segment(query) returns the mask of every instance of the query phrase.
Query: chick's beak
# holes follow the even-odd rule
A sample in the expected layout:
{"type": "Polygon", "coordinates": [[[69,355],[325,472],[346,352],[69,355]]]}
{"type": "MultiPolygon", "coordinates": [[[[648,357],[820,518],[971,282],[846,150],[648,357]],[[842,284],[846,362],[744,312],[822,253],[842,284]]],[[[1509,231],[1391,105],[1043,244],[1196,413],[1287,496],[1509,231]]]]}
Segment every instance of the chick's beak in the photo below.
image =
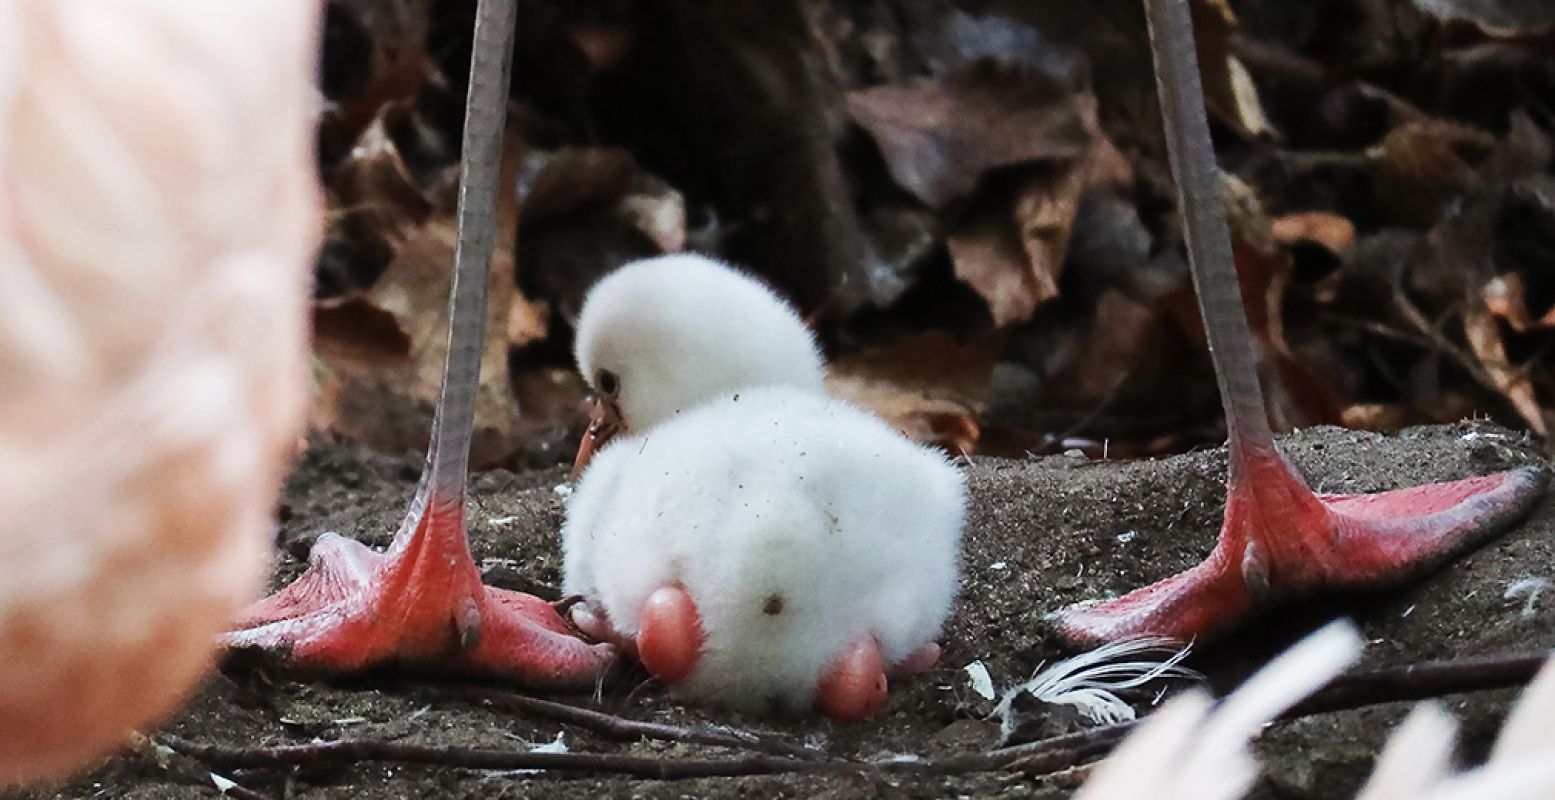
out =
{"type": "Polygon", "coordinates": [[[589,417],[590,422],[580,443],[571,472],[574,479],[579,477],[595,454],[602,447],[620,430],[622,423],[618,406],[615,402],[597,397],[592,401],[589,417]]]}

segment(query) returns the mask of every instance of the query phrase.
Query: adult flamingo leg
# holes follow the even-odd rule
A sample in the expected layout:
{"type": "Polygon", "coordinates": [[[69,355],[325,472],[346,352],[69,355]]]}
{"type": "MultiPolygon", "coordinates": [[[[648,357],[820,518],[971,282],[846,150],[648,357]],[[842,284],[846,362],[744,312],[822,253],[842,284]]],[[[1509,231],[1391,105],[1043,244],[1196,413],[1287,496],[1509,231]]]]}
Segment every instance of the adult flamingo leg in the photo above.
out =
{"type": "Polygon", "coordinates": [[[1547,470],[1534,467],[1369,495],[1327,496],[1315,494],[1280,451],[1269,426],[1256,368],[1256,358],[1237,280],[1203,100],[1187,0],[1145,0],[1167,141],[1192,272],[1225,410],[1231,459],[1226,512],[1217,547],[1202,563],[1182,573],[1109,601],[1068,609],[1057,616],[1061,632],[1074,643],[1090,644],[1141,634],[1169,635],[1183,640],[1225,628],[1267,599],[1337,588],[1380,587],[1416,576],[1510,525],[1532,508],[1548,480],[1547,470]]]}
{"type": "Polygon", "coordinates": [[[478,7],[461,165],[458,245],[450,302],[449,352],[423,480],[403,525],[384,554],[341,536],[322,536],[311,553],[309,569],[292,584],[253,605],[223,641],[230,647],[256,647],[299,669],[342,673],[391,662],[420,668],[498,676],[545,688],[590,685],[614,661],[614,647],[582,642],[549,603],[531,596],[484,586],[468,546],[464,516],[469,447],[485,326],[487,278],[494,242],[496,192],[516,10],[516,0],[481,0],[478,7]]]}
{"type": "Polygon", "coordinates": [[[1061,616],[1062,632],[1073,642],[1091,644],[1142,634],[1164,635],[1185,640],[1214,632],[1236,622],[1264,600],[1334,589],[1364,589],[1405,580],[1437,565],[1516,520],[1538,499],[1547,476],[1541,469],[1529,468],[1366,495],[1316,495],[1282,459],[1262,476],[1231,481],[1223,526],[1217,546],[1203,562],[1184,572],[1115,599],[1065,611],[1061,616]]]}

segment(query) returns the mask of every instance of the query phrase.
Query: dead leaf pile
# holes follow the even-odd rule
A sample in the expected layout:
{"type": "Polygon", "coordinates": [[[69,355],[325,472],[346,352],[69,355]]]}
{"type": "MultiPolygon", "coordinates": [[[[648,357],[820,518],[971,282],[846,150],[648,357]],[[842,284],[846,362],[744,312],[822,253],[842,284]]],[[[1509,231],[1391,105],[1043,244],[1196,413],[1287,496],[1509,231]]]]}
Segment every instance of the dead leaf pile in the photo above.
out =
{"type": "MultiPolygon", "coordinates": [[[[1087,452],[1116,456],[1174,451],[1219,438],[1218,406],[1171,196],[1142,15],[1135,0],[1073,4],[995,0],[887,0],[853,4],[790,0],[658,5],[522,1],[501,223],[478,419],[477,464],[535,465],[562,462],[578,429],[582,385],[571,369],[571,327],[586,289],[601,276],[632,259],[689,249],[720,255],[757,273],[791,296],[814,326],[832,361],[831,391],[875,410],[912,436],[957,453],[1087,452]]],[[[1555,379],[1547,355],[1555,340],[1555,63],[1544,6],[1505,0],[1321,3],[1203,0],[1193,7],[1243,290],[1278,426],[1333,423],[1384,429],[1482,414],[1545,436],[1555,421],[1555,379]]],[[[332,214],[318,273],[316,431],[398,451],[422,447],[440,376],[460,119],[474,0],[330,0],[321,83],[320,158],[332,214]]]]}

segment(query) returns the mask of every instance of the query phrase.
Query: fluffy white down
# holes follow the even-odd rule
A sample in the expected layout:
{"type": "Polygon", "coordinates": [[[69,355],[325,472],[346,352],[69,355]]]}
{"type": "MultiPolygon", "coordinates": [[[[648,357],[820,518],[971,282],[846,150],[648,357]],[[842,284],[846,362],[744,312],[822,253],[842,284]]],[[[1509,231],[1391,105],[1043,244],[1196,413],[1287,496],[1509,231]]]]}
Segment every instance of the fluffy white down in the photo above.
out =
{"type": "Polygon", "coordinates": [[[618,401],[626,427],[643,431],[718,394],[757,385],[788,385],[823,393],[824,363],[812,337],[794,310],[767,287],[727,265],[696,254],[679,254],[638,261],[607,276],[591,290],[577,322],[576,356],[581,373],[593,385],[600,369],[610,369],[619,375],[621,391],[618,401]]]}
{"type": "Polygon", "coordinates": [[[615,440],[597,457],[572,495],[564,528],[565,588],[601,605],[621,633],[636,635],[638,611],[651,591],[677,581],[689,592],[701,612],[706,642],[697,670],[677,690],[687,696],[764,712],[802,712],[809,709],[821,671],[847,644],[866,634],[876,635],[887,663],[895,663],[937,635],[954,599],[966,502],[962,476],[942,455],[907,440],[880,420],[839,400],[791,387],[742,389],[735,397],[713,400],[645,432],[615,440]],[[776,597],[782,613],[768,614],[776,597]]]}

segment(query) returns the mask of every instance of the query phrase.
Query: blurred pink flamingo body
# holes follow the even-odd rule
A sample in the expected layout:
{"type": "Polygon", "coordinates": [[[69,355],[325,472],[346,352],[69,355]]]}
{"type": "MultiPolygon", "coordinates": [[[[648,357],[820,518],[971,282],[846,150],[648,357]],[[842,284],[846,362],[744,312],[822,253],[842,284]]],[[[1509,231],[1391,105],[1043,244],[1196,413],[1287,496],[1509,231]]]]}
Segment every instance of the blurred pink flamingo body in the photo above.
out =
{"type": "Polygon", "coordinates": [[[306,391],[306,304],[320,213],[312,156],[312,80],[318,5],[235,0],[215,6],[193,0],[0,0],[0,784],[60,775],[111,749],[184,698],[211,663],[217,635],[262,586],[275,497],[299,429],[306,391]]]}

